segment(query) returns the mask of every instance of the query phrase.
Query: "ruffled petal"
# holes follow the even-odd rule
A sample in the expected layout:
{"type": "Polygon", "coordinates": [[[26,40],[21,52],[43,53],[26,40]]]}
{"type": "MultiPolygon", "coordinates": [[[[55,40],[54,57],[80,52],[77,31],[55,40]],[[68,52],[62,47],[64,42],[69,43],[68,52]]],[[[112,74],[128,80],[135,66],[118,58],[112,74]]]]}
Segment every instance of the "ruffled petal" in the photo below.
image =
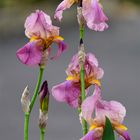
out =
{"type": "Polygon", "coordinates": [[[56,55],[50,58],[53,60],[60,56],[67,48],[67,45],[62,41],[56,41],[56,42],[58,45],[58,49],[56,55]]]}
{"type": "Polygon", "coordinates": [[[126,110],[124,106],[120,103],[116,101],[110,101],[110,102],[102,100],[99,100],[99,101],[96,106],[96,119],[101,122],[104,122],[105,120],[106,115],[111,121],[112,122],[122,123],[123,120],[126,114],[126,110]]]}
{"type": "Polygon", "coordinates": [[[59,20],[60,22],[62,18],[63,11],[69,8],[74,4],[75,0],[63,0],[58,6],[55,12],[54,18],[59,20]]]}
{"type": "Polygon", "coordinates": [[[100,99],[100,88],[97,86],[95,86],[95,88],[94,92],[92,96],[86,98],[84,102],[82,104],[82,115],[85,120],[90,123],[91,122],[93,113],[96,106],[97,101],[100,99]]]}
{"type": "Polygon", "coordinates": [[[103,31],[108,28],[108,24],[107,26],[106,22],[108,19],[104,13],[100,5],[97,0],[83,0],[83,15],[86,21],[88,27],[93,30],[98,31],[103,31]]]}
{"type": "Polygon", "coordinates": [[[75,108],[78,107],[78,99],[80,91],[80,90],[79,86],[74,83],[70,81],[66,81],[62,83],[53,87],[52,90],[52,94],[57,101],[61,102],[65,102],[71,106],[75,108]]]}
{"type": "Polygon", "coordinates": [[[31,14],[32,15],[28,16],[25,22],[25,32],[26,36],[30,38],[34,37],[39,38],[44,38],[44,39],[50,36],[55,36],[59,35],[59,28],[55,26],[52,25],[52,22],[50,16],[43,12],[44,11],[36,10],[36,12],[31,14]]]}
{"type": "Polygon", "coordinates": [[[42,49],[41,51],[42,47],[38,44],[41,44],[37,41],[35,41],[27,43],[24,47],[20,48],[16,53],[16,54],[18,58],[22,63],[30,66],[37,65],[40,63],[42,56],[42,49]]]}

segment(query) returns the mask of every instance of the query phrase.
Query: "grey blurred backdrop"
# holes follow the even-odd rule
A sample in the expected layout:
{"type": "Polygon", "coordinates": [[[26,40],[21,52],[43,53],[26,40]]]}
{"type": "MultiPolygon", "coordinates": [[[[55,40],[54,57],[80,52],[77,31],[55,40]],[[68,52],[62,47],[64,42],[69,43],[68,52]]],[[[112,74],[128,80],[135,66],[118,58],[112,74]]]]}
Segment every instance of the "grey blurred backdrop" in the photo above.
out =
{"type": "MultiPolygon", "coordinates": [[[[135,3],[130,2],[113,0],[114,1],[103,1],[104,9],[109,18],[109,29],[102,33],[96,33],[86,28],[84,41],[86,46],[86,51],[95,53],[100,65],[104,69],[105,73],[102,82],[102,94],[104,99],[109,100],[116,100],[121,102],[126,106],[127,114],[124,124],[129,127],[129,132],[133,140],[140,140],[140,134],[139,132],[140,128],[140,73],[140,15],[139,0],[132,1],[135,3]]],[[[22,0],[24,1],[16,0],[0,0],[0,140],[23,140],[23,123],[24,117],[21,108],[20,99],[22,92],[26,85],[29,85],[30,91],[32,94],[36,83],[38,71],[38,67],[28,67],[20,63],[17,59],[15,54],[17,50],[29,41],[24,34],[24,23],[26,16],[27,16],[36,9],[41,9],[52,16],[57,5],[61,1],[49,0],[44,1],[38,0],[22,0]]],[[[78,43],[79,39],[78,28],[76,17],[76,7],[74,6],[69,10],[67,10],[64,14],[63,22],[61,24],[53,20],[53,24],[61,26],[61,35],[65,38],[65,42],[69,45],[68,49],[58,60],[54,61],[49,60],[47,64],[44,76],[44,80],[47,79],[49,83],[50,92],[52,86],[64,81],[66,77],[65,70],[73,54],[77,52],[78,43]]],[[[80,125],[77,111],[71,108],[65,104],[56,102],[51,95],[50,104],[48,126],[46,140],[78,140],[81,136],[81,127],[80,125]]],[[[31,115],[29,130],[29,140],[39,140],[38,119],[38,99],[31,115]]],[[[53,48],[53,54],[56,50],[55,46],[53,48]]]]}

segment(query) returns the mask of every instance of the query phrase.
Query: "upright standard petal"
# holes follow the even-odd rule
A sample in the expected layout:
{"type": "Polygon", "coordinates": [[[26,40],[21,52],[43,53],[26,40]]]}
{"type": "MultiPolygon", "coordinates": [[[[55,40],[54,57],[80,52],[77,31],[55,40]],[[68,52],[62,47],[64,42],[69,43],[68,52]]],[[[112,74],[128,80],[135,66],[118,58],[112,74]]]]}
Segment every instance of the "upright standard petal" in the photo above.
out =
{"type": "Polygon", "coordinates": [[[98,0],[83,0],[83,15],[86,21],[88,27],[93,30],[98,31],[103,31],[108,28],[108,26],[106,22],[108,19],[104,13],[102,8],[100,4],[99,5],[98,0]]]}
{"type": "Polygon", "coordinates": [[[53,87],[52,90],[52,94],[57,101],[64,102],[68,103],[69,105],[75,108],[78,107],[78,99],[80,92],[80,91],[77,85],[74,83],[70,81],[66,81],[62,83],[53,87]]]}
{"type": "Polygon", "coordinates": [[[25,22],[25,33],[27,37],[32,38],[32,37],[37,38],[42,38],[44,39],[50,36],[54,36],[55,34],[55,36],[59,35],[59,28],[55,26],[52,25],[52,22],[50,16],[46,14],[42,11],[38,10],[35,11],[37,12],[30,14],[32,15],[28,16],[25,22]]]}
{"type": "Polygon", "coordinates": [[[41,41],[35,41],[27,43],[24,47],[20,48],[16,53],[16,54],[18,58],[22,63],[30,66],[37,65],[41,62],[42,54],[42,45],[41,47],[39,42],[41,41]]]}
{"type": "Polygon", "coordinates": [[[104,122],[105,120],[106,115],[110,120],[112,123],[122,123],[123,120],[126,114],[126,110],[124,106],[120,103],[116,101],[112,101],[108,102],[103,100],[99,100],[99,102],[97,102],[96,109],[96,119],[100,122],[104,122]]]}
{"type": "Polygon", "coordinates": [[[58,19],[60,22],[62,18],[63,11],[69,8],[73,5],[76,0],[63,0],[58,6],[55,12],[54,18],[58,19]]]}
{"type": "Polygon", "coordinates": [[[82,115],[85,120],[90,124],[92,120],[92,116],[95,108],[96,106],[96,104],[100,98],[100,88],[97,86],[95,86],[95,89],[93,95],[86,98],[84,102],[82,104],[82,115]]]}

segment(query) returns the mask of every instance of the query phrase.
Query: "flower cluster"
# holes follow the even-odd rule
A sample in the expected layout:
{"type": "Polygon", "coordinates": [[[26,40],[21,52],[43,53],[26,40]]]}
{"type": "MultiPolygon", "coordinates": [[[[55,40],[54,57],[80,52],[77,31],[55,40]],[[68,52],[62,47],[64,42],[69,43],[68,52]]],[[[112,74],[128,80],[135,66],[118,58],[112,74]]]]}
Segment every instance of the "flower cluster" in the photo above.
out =
{"type": "MultiPolygon", "coordinates": [[[[126,140],[130,140],[130,138],[128,134],[127,129],[122,123],[124,118],[126,114],[126,110],[124,106],[120,103],[116,101],[111,101],[109,102],[101,99],[101,84],[99,80],[103,77],[104,72],[103,69],[98,66],[98,61],[94,55],[90,53],[87,53],[85,57],[84,69],[85,71],[85,84],[86,96],[88,96],[84,101],[82,104],[82,117],[88,122],[89,126],[90,126],[89,131],[81,140],[101,140],[102,138],[103,132],[104,130],[106,117],[108,117],[111,122],[112,125],[114,130],[121,136],[126,140]],[[88,88],[92,85],[94,85],[94,91],[93,95],[89,96],[88,95],[88,88]],[[95,117],[94,115],[95,112],[95,117]]],[[[78,55],[76,54],[72,59],[66,71],[67,75],[66,81],[60,84],[53,87],[52,89],[52,93],[54,97],[57,101],[64,102],[75,108],[78,107],[78,97],[79,99],[81,93],[80,90],[80,77],[79,75],[80,71],[80,67],[78,59],[78,55]]]]}
{"type": "MultiPolygon", "coordinates": [[[[85,54],[84,50],[83,35],[84,25],[86,24],[89,29],[96,31],[103,31],[109,27],[106,22],[108,19],[104,13],[103,8],[99,1],[100,0],[63,0],[58,6],[53,17],[61,21],[62,17],[63,11],[71,7],[75,3],[81,2],[79,7],[78,5],[78,13],[77,15],[80,28],[80,49],[78,53],[74,55],[66,70],[66,81],[54,86],[52,89],[52,94],[55,99],[60,102],[64,102],[74,108],[78,108],[81,112],[79,114],[83,129],[85,124],[87,128],[87,122],[89,126],[88,132],[84,132],[85,135],[79,140],[101,140],[104,135],[105,130],[106,126],[106,120],[108,119],[114,131],[116,131],[121,138],[127,140],[131,140],[129,136],[127,131],[127,127],[123,125],[123,121],[126,114],[126,110],[124,106],[120,103],[116,101],[106,101],[102,99],[101,94],[101,80],[104,74],[103,69],[99,67],[98,61],[94,54],[90,53],[85,54]],[[92,85],[94,87],[94,91],[92,95],[89,94],[89,89],[92,85]]],[[[21,101],[23,110],[25,114],[25,129],[24,140],[28,140],[28,129],[29,117],[36,99],[38,92],[39,94],[40,104],[39,125],[41,132],[41,139],[44,139],[44,129],[46,128],[48,116],[49,99],[49,95],[48,84],[46,80],[42,86],[40,91],[38,91],[40,86],[44,69],[49,56],[51,51],[51,47],[52,43],[56,43],[58,47],[58,50],[55,56],[51,57],[51,59],[56,59],[67,47],[59,33],[59,27],[52,25],[52,22],[50,16],[39,10],[37,10],[29,16],[28,16],[25,22],[25,35],[29,38],[29,42],[24,46],[18,50],[16,54],[19,60],[24,64],[29,66],[38,65],[40,66],[40,72],[34,94],[30,102],[28,86],[26,87],[22,95],[21,101]]]]}

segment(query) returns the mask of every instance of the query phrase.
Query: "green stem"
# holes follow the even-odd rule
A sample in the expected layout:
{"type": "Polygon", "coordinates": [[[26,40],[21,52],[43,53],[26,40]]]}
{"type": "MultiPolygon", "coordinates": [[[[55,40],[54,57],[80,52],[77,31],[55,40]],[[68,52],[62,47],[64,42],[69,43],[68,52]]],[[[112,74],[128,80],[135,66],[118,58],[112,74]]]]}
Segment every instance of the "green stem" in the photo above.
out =
{"type": "Polygon", "coordinates": [[[30,117],[29,113],[25,113],[24,118],[24,140],[28,140],[28,133],[29,119],[29,115],[30,117]]]}
{"type": "MultiPolygon", "coordinates": [[[[82,102],[84,101],[86,97],[85,92],[85,87],[84,74],[84,67],[82,64],[80,72],[81,88],[81,94],[82,94],[81,98],[82,102]]],[[[87,129],[87,123],[83,118],[82,121],[82,125],[83,135],[85,135],[86,134],[88,130],[87,129]]]]}
{"type": "Polygon", "coordinates": [[[39,89],[41,83],[44,70],[44,68],[40,67],[40,70],[37,83],[34,91],[34,94],[31,100],[30,107],[30,114],[31,112],[33,107],[38,93],[39,89]]]}
{"type": "Polygon", "coordinates": [[[45,131],[44,128],[40,128],[40,140],[44,140],[45,131]]]}
{"type": "Polygon", "coordinates": [[[39,75],[38,78],[37,83],[35,88],[33,98],[32,96],[31,102],[29,107],[30,109],[29,113],[25,113],[24,126],[24,140],[28,140],[28,132],[29,122],[30,114],[34,105],[36,98],[38,93],[42,78],[44,70],[45,69],[40,67],[39,75]]]}
{"type": "Polygon", "coordinates": [[[84,26],[82,25],[80,25],[80,39],[83,39],[84,35],[84,26]]]}
{"type": "MultiPolygon", "coordinates": [[[[84,71],[84,64],[82,64],[81,67],[80,74],[81,88],[81,95],[79,97],[79,101],[80,105],[79,103],[79,108],[78,109],[80,115],[81,112],[81,105],[83,101],[84,101],[86,97],[85,92],[85,86],[84,71]]],[[[80,45],[83,44],[84,32],[84,25],[82,24],[80,25],[79,26],[79,31],[80,35],[79,33],[80,37],[80,45]]],[[[82,117],[82,127],[83,135],[85,135],[88,131],[87,127],[87,123],[82,117]]],[[[80,0],[80,4],[79,2],[81,8],[82,6],[82,0],[80,0]]]]}

